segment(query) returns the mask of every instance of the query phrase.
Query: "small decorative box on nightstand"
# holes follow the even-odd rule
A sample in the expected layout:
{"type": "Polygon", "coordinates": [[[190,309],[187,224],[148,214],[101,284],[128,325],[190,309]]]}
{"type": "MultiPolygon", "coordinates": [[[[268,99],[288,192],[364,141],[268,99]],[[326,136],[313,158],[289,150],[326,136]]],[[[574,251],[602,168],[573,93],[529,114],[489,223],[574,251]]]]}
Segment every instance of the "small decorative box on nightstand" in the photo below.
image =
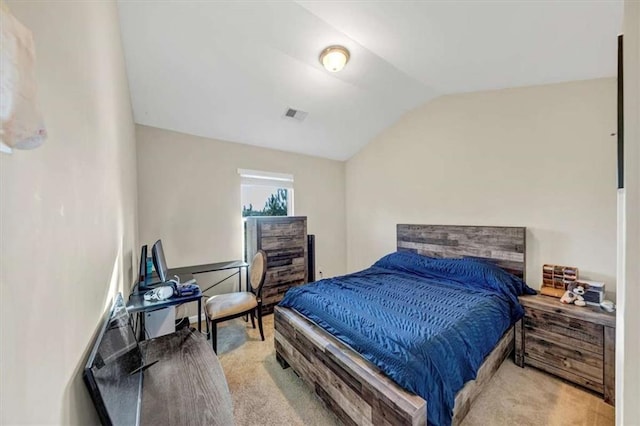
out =
{"type": "Polygon", "coordinates": [[[558,299],[542,295],[520,297],[520,302],[525,308],[525,317],[516,324],[516,337],[515,362],[523,368],[525,364],[535,367],[602,394],[607,403],[615,405],[615,313],[608,313],[598,307],[591,306],[583,307],[561,304],[558,299]]]}

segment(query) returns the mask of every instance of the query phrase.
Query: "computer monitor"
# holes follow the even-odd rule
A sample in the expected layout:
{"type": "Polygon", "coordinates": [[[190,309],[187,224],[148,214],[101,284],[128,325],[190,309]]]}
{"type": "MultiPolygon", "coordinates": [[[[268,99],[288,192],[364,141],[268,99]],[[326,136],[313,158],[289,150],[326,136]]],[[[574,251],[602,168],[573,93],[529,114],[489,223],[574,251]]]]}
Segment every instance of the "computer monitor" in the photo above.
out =
{"type": "Polygon", "coordinates": [[[161,239],[155,242],[152,248],[152,258],[154,266],[159,277],[162,282],[167,282],[167,277],[168,269],[163,249],[161,239]]]}
{"type": "Polygon", "coordinates": [[[141,283],[145,283],[147,267],[146,269],[148,247],[147,245],[143,245],[141,249],[140,261],[139,268],[139,273],[138,282],[141,283]]]}

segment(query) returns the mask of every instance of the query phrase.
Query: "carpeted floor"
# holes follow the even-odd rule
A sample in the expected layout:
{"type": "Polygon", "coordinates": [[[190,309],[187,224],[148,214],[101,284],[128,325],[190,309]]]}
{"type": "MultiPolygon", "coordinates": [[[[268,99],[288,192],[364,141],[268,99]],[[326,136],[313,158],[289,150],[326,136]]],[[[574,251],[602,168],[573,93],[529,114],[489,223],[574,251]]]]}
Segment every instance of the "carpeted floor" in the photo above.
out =
{"type": "MultiPolygon", "coordinates": [[[[218,329],[218,352],[232,395],[237,426],[262,425],[339,425],[338,421],[322,404],[291,369],[283,370],[275,360],[273,340],[273,315],[264,317],[265,341],[261,342],[257,328],[253,330],[250,324],[240,319],[221,324],[218,329]]],[[[516,425],[520,426],[549,425],[614,425],[614,408],[605,403],[597,396],[530,367],[524,369],[517,367],[509,358],[500,368],[485,391],[480,396],[463,422],[463,426],[482,425],[516,425]]]]}

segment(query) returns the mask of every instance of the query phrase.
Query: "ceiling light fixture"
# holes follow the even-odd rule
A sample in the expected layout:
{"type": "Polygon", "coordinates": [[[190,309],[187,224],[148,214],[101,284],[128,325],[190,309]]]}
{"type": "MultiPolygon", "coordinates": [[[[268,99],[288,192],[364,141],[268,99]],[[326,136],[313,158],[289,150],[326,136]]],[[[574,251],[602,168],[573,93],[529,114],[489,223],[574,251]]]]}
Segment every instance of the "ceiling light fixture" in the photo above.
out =
{"type": "Polygon", "coordinates": [[[330,46],[323,50],[320,55],[319,59],[322,64],[328,71],[333,72],[337,72],[343,69],[350,57],[350,53],[344,46],[330,46]]]}

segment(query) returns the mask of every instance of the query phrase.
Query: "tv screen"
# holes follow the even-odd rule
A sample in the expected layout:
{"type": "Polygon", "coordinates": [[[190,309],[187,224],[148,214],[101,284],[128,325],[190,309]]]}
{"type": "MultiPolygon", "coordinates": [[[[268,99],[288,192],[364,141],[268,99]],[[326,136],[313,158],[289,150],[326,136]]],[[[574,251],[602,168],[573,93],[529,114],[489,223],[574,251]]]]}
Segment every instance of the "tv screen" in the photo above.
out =
{"type": "Polygon", "coordinates": [[[99,416],[102,425],[138,424],[142,379],[142,373],[140,369],[144,362],[142,354],[129,320],[129,316],[121,294],[118,294],[110,311],[105,319],[93,347],[85,368],[83,377],[99,416]]]}
{"type": "Polygon", "coordinates": [[[168,270],[166,261],[163,249],[161,240],[159,240],[152,246],[152,258],[154,266],[159,277],[162,282],[166,282],[168,270]]]}
{"type": "Polygon", "coordinates": [[[144,283],[146,278],[146,265],[147,253],[148,249],[147,245],[143,245],[141,249],[140,261],[139,268],[139,275],[138,279],[139,283],[144,283]]]}

